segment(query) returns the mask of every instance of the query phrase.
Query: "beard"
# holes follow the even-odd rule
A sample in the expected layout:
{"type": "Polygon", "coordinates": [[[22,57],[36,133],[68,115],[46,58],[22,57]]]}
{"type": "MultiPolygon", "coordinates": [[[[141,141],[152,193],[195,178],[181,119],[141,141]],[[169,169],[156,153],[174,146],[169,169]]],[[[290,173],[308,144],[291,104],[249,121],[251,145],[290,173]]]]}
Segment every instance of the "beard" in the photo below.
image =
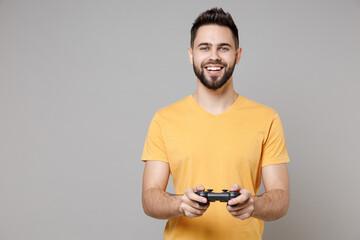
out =
{"type": "Polygon", "coordinates": [[[206,62],[201,64],[201,68],[199,68],[193,64],[194,73],[203,85],[207,88],[212,90],[216,90],[220,88],[229,80],[233,73],[235,66],[236,58],[233,63],[228,68],[228,64],[220,61],[220,60],[216,61],[212,61],[206,62]],[[223,67],[224,72],[222,76],[210,76],[207,78],[204,73],[204,68],[207,64],[211,64],[222,65],[223,67]]]}

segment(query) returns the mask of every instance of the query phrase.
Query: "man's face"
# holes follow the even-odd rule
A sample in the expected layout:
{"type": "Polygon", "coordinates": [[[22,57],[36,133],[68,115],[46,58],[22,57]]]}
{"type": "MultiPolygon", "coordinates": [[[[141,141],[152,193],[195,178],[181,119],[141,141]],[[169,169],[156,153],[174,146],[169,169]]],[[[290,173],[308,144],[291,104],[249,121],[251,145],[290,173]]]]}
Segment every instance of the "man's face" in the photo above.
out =
{"type": "Polygon", "coordinates": [[[190,61],[193,65],[194,72],[203,85],[209,89],[215,90],[220,88],[231,78],[235,65],[239,62],[241,54],[241,48],[237,49],[235,48],[235,44],[231,30],[227,27],[215,25],[204,25],[199,28],[194,42],[193,48],[189,48],[189,55],[190,61]]]}

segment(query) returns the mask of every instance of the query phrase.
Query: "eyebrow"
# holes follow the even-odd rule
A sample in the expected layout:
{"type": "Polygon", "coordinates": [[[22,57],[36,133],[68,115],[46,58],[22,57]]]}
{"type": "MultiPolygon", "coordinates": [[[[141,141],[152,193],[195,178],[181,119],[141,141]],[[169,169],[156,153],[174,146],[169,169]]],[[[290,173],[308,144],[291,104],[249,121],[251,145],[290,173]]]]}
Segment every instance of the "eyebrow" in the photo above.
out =
{"type": "MultiPolygon", "coordinates": [[[[212,44],[207,42],[203,42],[197,45],[199,46],[196,47],[203,46],[212,46],[212,44]]],[[[228,43],[221,43],[217,44],[217,46],[226,46],[233,47],[228,43]]]]}

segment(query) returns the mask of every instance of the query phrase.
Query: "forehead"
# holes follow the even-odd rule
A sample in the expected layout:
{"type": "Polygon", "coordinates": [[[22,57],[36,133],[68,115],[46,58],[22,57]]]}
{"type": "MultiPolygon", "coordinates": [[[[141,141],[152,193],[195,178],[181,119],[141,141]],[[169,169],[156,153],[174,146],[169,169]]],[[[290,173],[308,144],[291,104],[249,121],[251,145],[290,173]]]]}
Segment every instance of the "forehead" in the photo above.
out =
{"type": "Polygon", "coordinates": [[[194,46],[196,46],[200,43],[204,42],[208,42],[214,44],[223,43],[227,43],[231,45],[231,46],[235,46],[235,44],[231,30],[227,27],[225,26],[213,25],[202,25],[198,30],[196,36],[194,40],[194,46]]]}

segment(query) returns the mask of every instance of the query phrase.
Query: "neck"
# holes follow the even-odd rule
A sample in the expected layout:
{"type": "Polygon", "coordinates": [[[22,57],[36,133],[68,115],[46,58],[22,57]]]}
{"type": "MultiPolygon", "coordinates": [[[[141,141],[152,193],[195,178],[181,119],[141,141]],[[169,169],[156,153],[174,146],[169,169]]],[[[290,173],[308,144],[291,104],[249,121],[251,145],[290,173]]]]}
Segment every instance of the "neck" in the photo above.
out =
{"type": "Polygon", "coordinates": [[[212,90],[207,88],[201,83],[199,79],[197,81],[197,87],[196,92],[192,95],[197,103],[208,112],[212,114],[216,115],[220,114],[224,112],[235,102],[239,95],[234,91],[232,76],[225,85],[216,90],[212,90]]]}

